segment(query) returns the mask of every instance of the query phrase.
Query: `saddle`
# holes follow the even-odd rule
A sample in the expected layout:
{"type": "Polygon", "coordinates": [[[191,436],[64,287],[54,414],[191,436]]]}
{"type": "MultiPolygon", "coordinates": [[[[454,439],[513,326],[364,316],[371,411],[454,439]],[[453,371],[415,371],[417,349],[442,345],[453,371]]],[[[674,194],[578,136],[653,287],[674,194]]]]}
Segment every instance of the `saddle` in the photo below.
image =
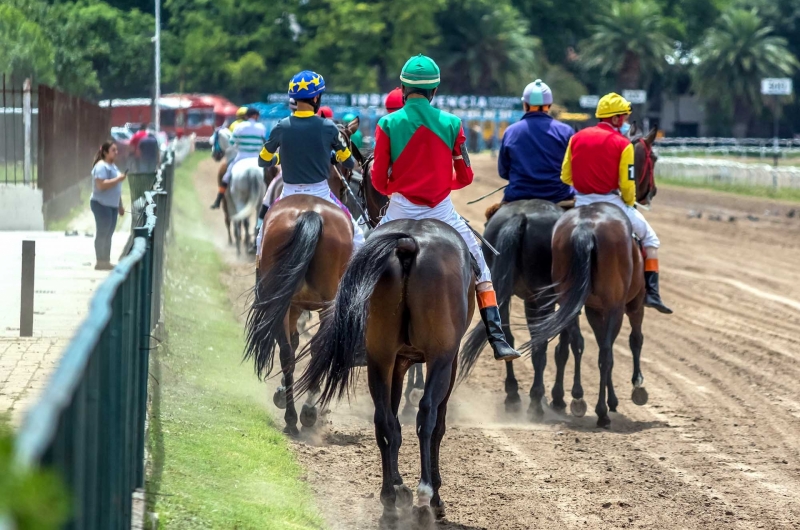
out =
{"type": "MultiPolygon", "coordinates": [[[[486,221],[488,222],[497,212],[505,202],[502,201],[487,208],[485,212],[486,221]]],[[[576,198],[571,199],[567,200],[556,203],[556,205],[566,211],[575,207],[576,198]]]]}

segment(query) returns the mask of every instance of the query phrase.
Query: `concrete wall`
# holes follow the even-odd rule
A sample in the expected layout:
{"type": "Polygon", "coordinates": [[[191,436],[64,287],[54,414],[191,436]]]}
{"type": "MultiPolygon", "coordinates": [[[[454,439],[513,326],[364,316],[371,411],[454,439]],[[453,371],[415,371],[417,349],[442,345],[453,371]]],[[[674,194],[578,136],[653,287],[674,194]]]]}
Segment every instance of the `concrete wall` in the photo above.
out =
{"type": "Polygon", "coordinates": [[[44,230],[43,198],[42,190],[23,185],[8,185],[0,184],[0,230],[44,230]]]}
{"type": "Polygon", "coordinates": [[[698,124],[698,136],[705,136],[706,132],[706,127],[705,110],[701,105],[699,99],[695,96],[681,96],[677,98],[670,98],[664,97],[660,117],[660,128],[665,131],[667,135],[676,136],[676,123],[698,124]]]}

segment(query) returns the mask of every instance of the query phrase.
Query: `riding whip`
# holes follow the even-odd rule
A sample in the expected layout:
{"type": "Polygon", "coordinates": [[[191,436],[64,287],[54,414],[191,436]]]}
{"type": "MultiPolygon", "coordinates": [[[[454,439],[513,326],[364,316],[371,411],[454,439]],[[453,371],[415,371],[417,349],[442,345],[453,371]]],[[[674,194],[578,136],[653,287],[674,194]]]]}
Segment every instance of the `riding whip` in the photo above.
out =
{"type": "Polygon", "coordinates": [[[500,255],[499,251],[494,248],[479,232],[470,225],[468,219],[461,217],[473,233],[486,248],[487,248],[496,256],[500,255]]]}
{"type": "Polygon", "coordinates": [[[349,185],[337,166],[333,165],[334,168],[338,177],[339,177],[341,181],[354,203],[358,208],[360,214],[360,218],[363,218],[366,224],[369,225],[369,217],[363,208],[360,202],[357,198],[353,193],[349,185]]]}
{"type": "Polygon", "coordinates": [[[508,185],[504,185],[487,194],[466,203],[468,205],[470,205],[480,201],[500,191],[505,189],[508,185]]]}

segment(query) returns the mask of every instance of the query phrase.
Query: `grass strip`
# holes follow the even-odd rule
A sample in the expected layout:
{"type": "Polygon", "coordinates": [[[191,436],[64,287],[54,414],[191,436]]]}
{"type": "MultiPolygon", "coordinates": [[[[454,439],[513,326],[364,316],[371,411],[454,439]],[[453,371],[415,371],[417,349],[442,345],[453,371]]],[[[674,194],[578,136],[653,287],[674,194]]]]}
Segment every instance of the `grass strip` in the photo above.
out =
{"type": "Polygon", "coordinates": [[[659,185],[708,190],[745,196],[795,202],[800,202],[800,189],[796,188],[780,188],[776,189],[766,186],[759,186],[743,184],[737,184],[718,182],[702,181],[690,179],[672,178],[658,178],[657,183],[659,185]]]}
{"type": "Polygon", "coordinates": [[[302,479],[303,471],[290,452],[287,441],[265,409],[266,387],[254,377],[251,366],[240,364],[243,341],[242,327],[234,317],[225,288],[218,279],[225,266],[204,229],[201,206],[194,189],[191,176],[203,154],[194,154],[177,170],[173,214],[174,239],[170,245],[165,285],[166,341],[153,353],[151,382],[153,401],[149,445],[152,459],[148,480],[148,496],[151,510],[159,513],[159,527],[170,529],[315,529],[323,526],[307,486],[302,479]]]}

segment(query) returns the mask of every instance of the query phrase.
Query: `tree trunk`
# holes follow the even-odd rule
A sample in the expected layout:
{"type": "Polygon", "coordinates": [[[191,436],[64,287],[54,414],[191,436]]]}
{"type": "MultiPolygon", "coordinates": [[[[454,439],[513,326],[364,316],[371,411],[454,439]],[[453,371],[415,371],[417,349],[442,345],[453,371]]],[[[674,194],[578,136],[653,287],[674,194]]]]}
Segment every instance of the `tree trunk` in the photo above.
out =
{"type": "Polygon", "coordinates": [[[627,51],[618,75],[617,82],[617,87],[620,91],[628,89],[644,89],[640,86],[641,76],[641,67],[639,55],[632,51],[627,51]]]}
{"type": "Polygon", "coordinates": [[[737,98],[734,102],[734,118],[733,135],[737,138],[743,138],[747,136],[748,128],[751,112],[749,104],[741,98],[737,98]]]}

